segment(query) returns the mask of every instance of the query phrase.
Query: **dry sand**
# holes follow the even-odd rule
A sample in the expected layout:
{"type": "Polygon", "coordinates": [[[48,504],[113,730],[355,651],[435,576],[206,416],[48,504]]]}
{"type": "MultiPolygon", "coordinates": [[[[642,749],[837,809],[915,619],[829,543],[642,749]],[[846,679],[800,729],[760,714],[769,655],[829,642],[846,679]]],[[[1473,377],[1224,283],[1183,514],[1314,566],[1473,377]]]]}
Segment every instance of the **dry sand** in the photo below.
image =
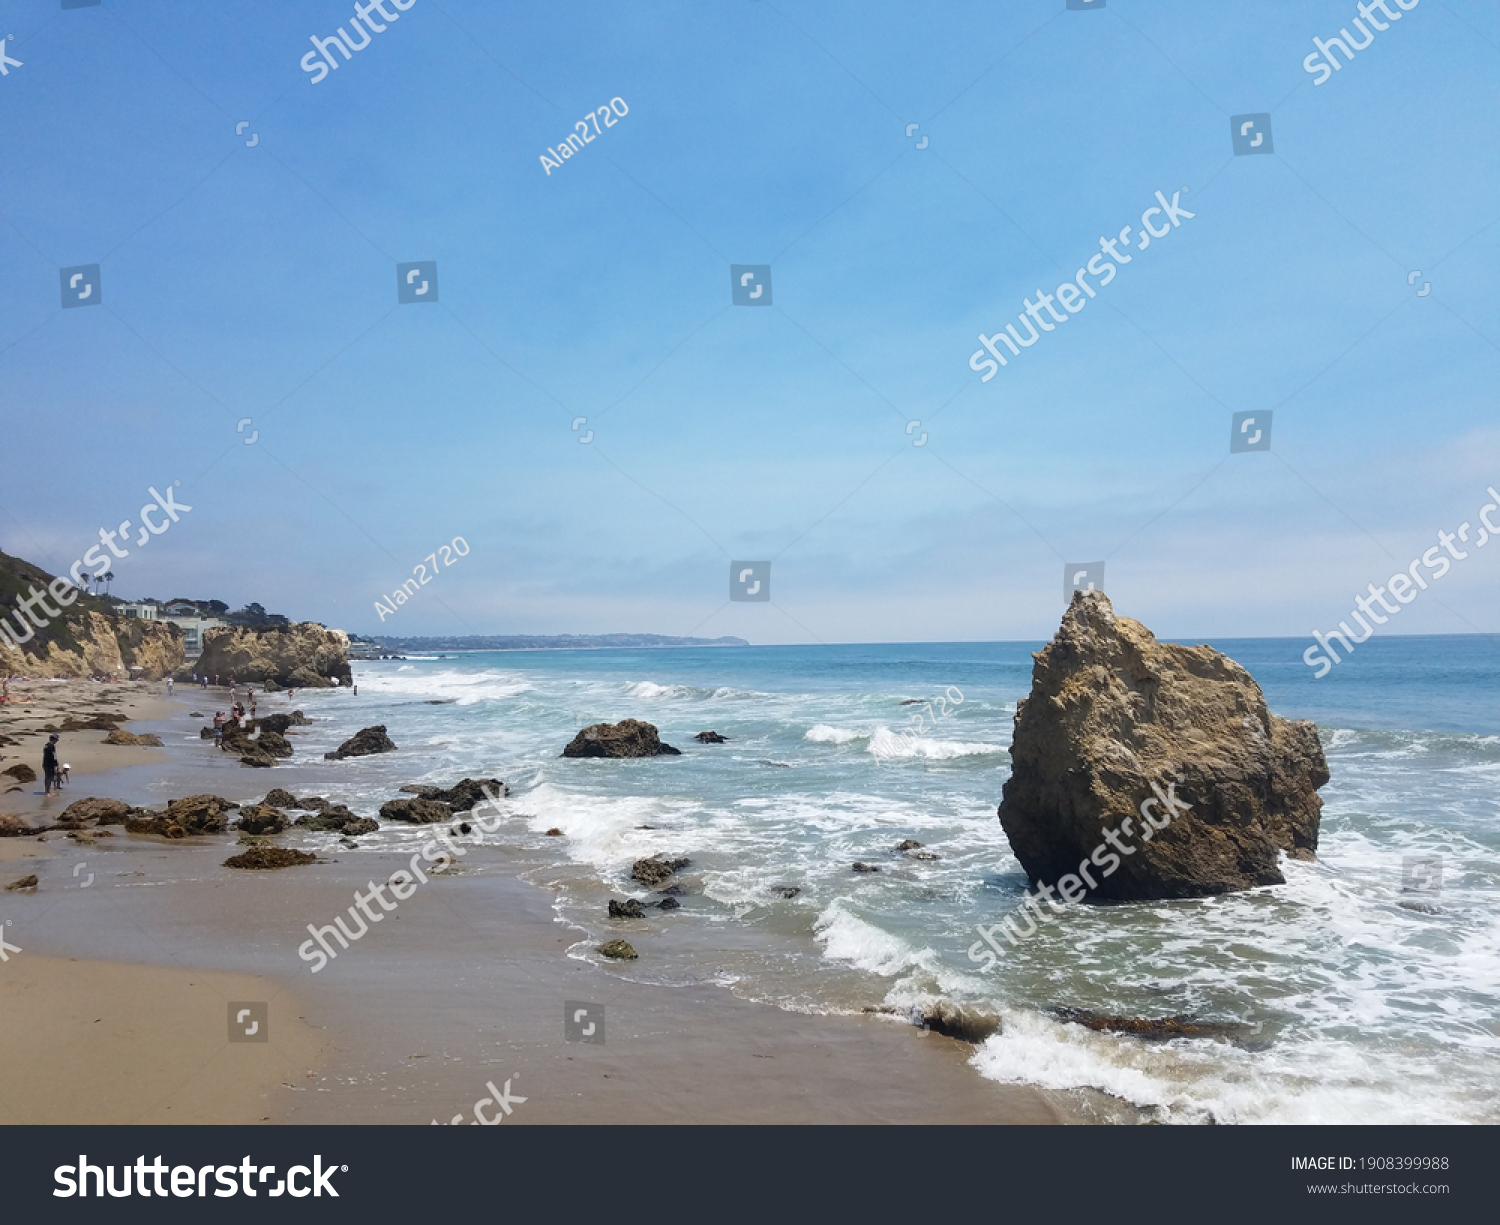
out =
{"type": "Polygon", "coordinates": [[[101,730],[59,732],[58,761],[70,765],[69,785],[49,798],[43,796],[42,755],[51,728],[56,729],[70,716],[80,721],[100,712],[128,720],[161,719],[189,709],[164,696],[164,682],[11,681],[7,687],[12,700],[0,705],[0,812],[23,816],[36,825],[41,817],[53,818],[73,800],[98,792],[87,790],[108,771],[131,765],[167,763],[164,749],[103,744],[108,732],[101,730]],[[22,784],[3,772],[18,764],[28,765],[37,776],[34,782],[22,784]]]}
{"type": "MultiPolygon", "coordinates": [[[[17,1122],[125,1121],[359,1123],[469,1122],[489,1082],[523,1097],[509,1123],[750,1122],[1048,1123],[1096,1119],[1077,1097],[984,1081],[966,1065],[972,1047],[884,1018],[793,1014],[735,998],[721,986],[657,987],[628,981],[621,970],[567,956],[585,934],[556,920],[548,894],[516,878],[519,864],[504,846],[473,847],[460,874],[435,877],[316,975],[296,954],[308,923],[328,924],[370,880],[384,880],[404,860],[375,850],[324,850],[325,862],[273,872],[238,872],[221,866],[237,840],[233,834],[167,842],[114,830],[113,837],[0,840],[52,854],[8,865],[0,885],[27,871],[41,877],[35,892],[0,894],[0,921],[14,951],[0,967],[0,1044],[28,1055],[0,1071],[0,1118],[17,1122]],[[562,1014],[568,1001],[605,1005],[606,1044],[566,1043],[562,1014]],[[266,1003],[269,1043],[229,1043],[229,1002],[266,1003]]],[[[212,759],[172,771],[172,794],[189,794],[205,769],[213,768],[220,794],[248,803],[276,781],[270,771],[246,771],[212,759]]],[[[85,776],[101,759],[70,750],[75,782],[65,802],[88,793],[144,801],[110,785],[140,778],[141,770],[85,776]]],[[[164,706],[127,695],[152,715],[210,709],[191,690],[164,706]]],[[[169,750],[121,749],[131,763],[169,750]]]]}

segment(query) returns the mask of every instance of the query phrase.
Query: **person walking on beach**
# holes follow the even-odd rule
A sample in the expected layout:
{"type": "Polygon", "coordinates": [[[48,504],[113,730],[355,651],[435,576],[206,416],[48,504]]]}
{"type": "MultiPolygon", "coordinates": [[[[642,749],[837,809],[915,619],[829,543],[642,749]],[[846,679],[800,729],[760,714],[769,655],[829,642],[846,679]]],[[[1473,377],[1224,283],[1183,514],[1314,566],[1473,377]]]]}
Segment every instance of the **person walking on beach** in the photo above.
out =
{"type": "Polygon", "coordinates": [[[169,696],[171,696],[173,691],[174,678],[170,676],[167,679],[167,691],[169,696]]]}
{"type": "Polygon", "coordinates": [[[216,712],[213,722],[214,734],[214,739],[216,746],[222,749],[222,744],[223,730],[225,719],[223,712],[216,712]]]}
{"type": "Polygon", "coordinates": [[[56,776],[57,770],[56,747],[59,738],[58,734],[52,733],[43,751],[42,760],[44,780],[44,795],[50,795],[57,786],[56,776]]]}

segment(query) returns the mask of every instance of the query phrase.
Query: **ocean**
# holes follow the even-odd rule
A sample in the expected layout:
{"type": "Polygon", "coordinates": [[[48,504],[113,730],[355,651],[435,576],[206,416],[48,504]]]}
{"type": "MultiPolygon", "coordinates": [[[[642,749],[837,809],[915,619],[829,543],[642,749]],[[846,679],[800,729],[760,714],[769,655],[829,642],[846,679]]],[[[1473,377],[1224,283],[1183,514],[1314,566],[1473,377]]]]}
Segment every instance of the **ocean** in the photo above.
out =
{"type": "MultiPolygon", "coordinates": [[[[295,704],[320,720],[298,737],[298,756],[321,755],[353,727],[384,722],[403,754],[343,762],[346,789],[327,793],[369,813],[402,783],[499,776],[512,788],[501,828],[481,838],[519,854],[527,878],[555,893],[558,914],[587,932],[569,955],[594,960],[600,940],[624,935],[642,954],[611,972],[656,983],[716,983],[742,997],[798,1012],[897,1012],[944,998],[998,1015],[1002,1028],[973,1050],[975,1075],[1079,1092],[1080,1101],[1116,1100],[1127,1115],[1165,1123],[1500,1122],[1500,637],[1375,638],[1320,681],[1302,661],[1300,639],[1214,642],[1255,676],[1276,714],[1317,721],[1330,766],[1317,863],[1284,862],[1286,884],[1203,900],[1070,907],[986,973],[967,957],[977,923],[994,924],[1020,904],[1026,882],[996,820],[1016,700],[1029,692],[1032,643],[999,643],[480,653],[355,663],[359,694],[305,690],[295,704]],[[649,721],[684,755],[640,760],[564,760],[560,750],[583,726],[630,717],[649,721]],[[626,922],[604,917],[608,897],[649,896],[629,875],[633,860],[659,852],[690,857],[680,909],[626,922]],[[1061,1008],[1144,1018],[1179,1016],[1236,1026],[1236,1037],[1152,1042],[1061,1020],[1061,1008]],[[914,739],[897,736],[916,711],[942,693],[949,711],[914,739]],[[1437,892],[1412,893],[1411,857],[1439,857],[1437,892]],[[914,861],[894,849],[913,838],[938,858],[914,861]],[[694,742],[707,729],[729,738],[723,745],[694,742]]],[[[389,825],[362,843],[382,848],[426,839],[424,831],[389,825]]]]}

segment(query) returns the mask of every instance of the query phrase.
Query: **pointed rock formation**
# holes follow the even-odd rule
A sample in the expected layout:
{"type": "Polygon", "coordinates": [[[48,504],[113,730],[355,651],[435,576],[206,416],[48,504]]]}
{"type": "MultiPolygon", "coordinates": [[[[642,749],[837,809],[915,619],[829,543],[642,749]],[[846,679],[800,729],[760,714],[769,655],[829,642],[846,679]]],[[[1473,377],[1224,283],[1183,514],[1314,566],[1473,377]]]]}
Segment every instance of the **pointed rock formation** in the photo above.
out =
{"type": "Polygon", "coordinates": [[[1077,591],[1054,640],[1035,655],[1032,694],[1017,705],[1011,769],[998,815],[1013,850],[1033,882],[1056,885],[1066,898],[1081,888],[1086,897],[1130,900],[1204,896],[1285,882],[1278,865],[1279,851],[1300,859],[1314,859],[1322,802],[1316,791],[1330,778],[1315,724],[1271,715],[1259,686],[1243,667],[1212,648],[1162,644],[1141,623],[1115,615],[1103,591],[1077,591]]]}

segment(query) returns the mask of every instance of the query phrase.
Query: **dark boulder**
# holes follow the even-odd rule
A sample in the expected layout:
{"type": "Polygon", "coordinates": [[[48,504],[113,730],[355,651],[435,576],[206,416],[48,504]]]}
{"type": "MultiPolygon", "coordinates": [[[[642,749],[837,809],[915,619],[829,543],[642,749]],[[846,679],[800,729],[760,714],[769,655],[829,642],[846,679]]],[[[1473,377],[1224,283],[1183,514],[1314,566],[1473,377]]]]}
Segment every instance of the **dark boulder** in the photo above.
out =
{"type": "Polygon", "coordinates": [[[447,804],[453,812],[466,812],[486,801],[485,788],[499,796],[508,795],[508,788],[503,781],[496,779],[478,779],[464,778],[449,789],[426,785],[404,785],[399,790],[417,795],[422,798],[447,804]]]}
{"type": "Polygon", "coordinates": [[[632,946],[626,941],[622,939],[615,939],[606,942],[598,947],[598,951],[607,958],[629,960],[637,959],[638,955],[632,946]]]}
{"type": "Polygon", "coordinates": [[[240,808],[236,828],[245,833],[256,835],[273,835],[284,831],[290,823],[287,817],[275,808],[265,805],[251,805],[240,808]]]}
{"type": "Polygon", "coordinates": [[[693,737],[697,742],[704,743],[726,743],[728,739],[715,731],[702,731],[693,737]]]}
{"type": "Polygon", "coordinates": [[[657,728],[652,724],[631,719],[626,719],[616,724],[601,723],[582,729],[563,751],[562,756],[572,758],[628,758],[664,755],[681,755],[681,751],[660,741],[657,728]]]}
{"type": "MultiPolygon", "coordinates": [[[[361,817],[342,805],[331,805],[324,801],[320,811],[297,817],[294,826],[322,832],[337,832],[349,837],[375,832],[380,826],[374,819],[361,817]]],[[[304,799],[301,806],[309,807],[304,799]]]]}
{"type": "Polygon", "coordinates": [[[58,828],[77,829],[90,821],[101,826],[122,824],[126,816],[131,810],[131,806],[122,801],[104,798],[86,798],[74,802],[65,809],[57,822],[58,828]]]}
{"type": "Polygon", "coordinates": [[[628,899],[622,902],[610,898],[608,905],[608,916],[612,919],[640,919],[645,917],[643,908],[640,902],[634,899],[628,899]]]}
{"type": "Polygon", "coordinates": [[[108,745],[135,747],[163,747],[163,742],[159,736],[153,733],[135,734],[113,728],[101,743],[108,745]]]}
{"type": "Polygon", "coordinates": [[[319,862],[314,854],[277,846],[258,845],[224,860],[224,866],[240,869],[255,870],[270,870],[319,862]]]}
{"type": "Polygon", "coordinates": [[[638,860],[632,866],[631,877],[649,887],[655,887],[691,862],[688,858],[669,859],[659,854],[638,860]]]}
{"type": "Polygon", "coordinates": [[[353,737],[346,741],[336,750],[325,754],[325,759],[335,760],[395,751],[397,747],[386,734],[386,728],[383,724],[362,729],[353,737]]]}
{"type": "Polygon", "coordinates": [[[265,805],[280,809],[304,807],[291,793],[281,788],[273,788],[266,796],[262,802],[265,805]]]}
{"type": "Polygon", "coordinates": [[[409,798],[389,801],[380,806],[379,814],[382,820],[400,821],[412,824],[427,824],[446,822],[452,815],[452,811],[447,804],[440,801],[421,798],[409,798]]]}

